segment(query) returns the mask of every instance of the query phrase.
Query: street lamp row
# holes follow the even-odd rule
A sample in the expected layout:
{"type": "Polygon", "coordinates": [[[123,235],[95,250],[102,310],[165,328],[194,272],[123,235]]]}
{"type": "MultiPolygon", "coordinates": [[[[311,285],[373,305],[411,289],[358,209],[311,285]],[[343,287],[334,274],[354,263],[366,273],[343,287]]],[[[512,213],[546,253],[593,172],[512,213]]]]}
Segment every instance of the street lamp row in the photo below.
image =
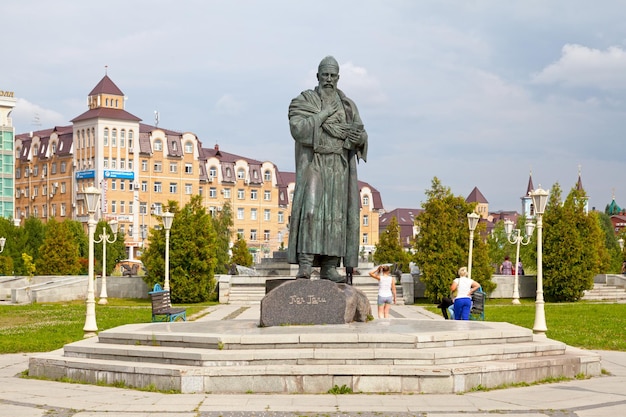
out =
{"type": "MultiPolygon", "coordinates": [[[[83,192],[88,214],[88,237],[89,241],[88,266],[88,284],[86,304],[86,315],[85,324],[83,329],[85,338],[95,336],[98,329],[96,320],[95,303],[94,250],[94,243],[103,243],[103,261],[102,284],[100,299],[99,304],[107,304],[106,277],[106,244],[115,242],[117,238],[118,224],[117,220],[112,220],[109,224],[113,235],[109,236],[105,227],[99,236],[99,240],[95,240],[94,236],[97,223],[95,219],[95,215],[100,197],[100,190],[93,186],[89,186],[83,192]],[[109,240],[111,236],[113,239],[109,240]]],[[[163,226],[166,231],[165,272],[165,278],[164,289],[169,290],[169,235],[173,220],[174,214],[169,212],[162,214],[163,226]]],[[[6,238],[0,238],[0,252],[2,252],[6,238]]]]}

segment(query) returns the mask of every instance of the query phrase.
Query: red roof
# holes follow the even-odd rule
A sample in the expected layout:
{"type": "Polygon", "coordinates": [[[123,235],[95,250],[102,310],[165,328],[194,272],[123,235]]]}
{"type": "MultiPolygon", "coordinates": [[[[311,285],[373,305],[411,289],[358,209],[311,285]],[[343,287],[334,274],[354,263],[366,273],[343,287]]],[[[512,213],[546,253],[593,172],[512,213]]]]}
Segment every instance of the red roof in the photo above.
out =
{"type": "Polygon", "coordinates": [[[108,76],[106,74],[103,78],[94,88],[89,94],[89,96],[92,96],[100,94],[107,94],[123,96],[125,95],[123,93],[108,76]]]}
{"type": "Polygon", "coordinates": [[[141,119],[124,110],[101,107],[97,108],[91,109],[71,120],[73,122],[98,118],[102,118],[122,120],[135,121],[139,122],[141,119]]]}

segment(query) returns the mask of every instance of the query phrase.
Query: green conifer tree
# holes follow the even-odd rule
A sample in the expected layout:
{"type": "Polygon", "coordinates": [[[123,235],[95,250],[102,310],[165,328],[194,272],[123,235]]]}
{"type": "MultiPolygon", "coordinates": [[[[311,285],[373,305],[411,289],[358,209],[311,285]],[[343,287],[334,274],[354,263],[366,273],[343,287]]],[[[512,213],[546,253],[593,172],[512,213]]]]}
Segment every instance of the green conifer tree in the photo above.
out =
{"type": "MultiPolygon", "coordinates": [[[[450,294],[450,284],[457,275],[459,267],[468,265],[469,239],[469,234],[467,214],[473,211],[475,205],[466,203],[463,197],[453,195],[449,187],[443,186],[436,176],[432,182],[432,188],[426,191],[427,200],[422,206],[424,210],[416,220],[420,228],[420,232],[415,242],[415,252],[414,259],[421,272],[420,280],[425,284],[425,296],[433,302],[437,302],[450,294]]],[[[481,284],[485,292],[490,292],[494,285],[491,281],[491,268],[484,233],[484,226],[480,225],[475,232],[473,256],[472,278],[481,284]]]]}
{"type": "Polygon", "coordinates": [[[39,275],[76,275],[80,273],[81,269],[78,244],[74,239],[67,222],[58,222],[52,217],[46,225],[46,229],[45,238],[39,250],[40,257],[35,260],[36,269],[39,275]]]}
{"type": "Polygon", "coordinates": [[[395,263],[404,272],[409,272],[409,266],[411,255],[405,251],[400,242],[400,228],[396,218],[394,215],[390,220],[389,224],[385,230],[380,236],[373,256],[375,264],[395,263]]]}
{"type": "Polygon", "coordinates": [[[251,267],[253,264],[253,256],[249,251],[245,240],[241,234],[238,234],[237,239],[234,244],[232,248],[231,264],[234,264],[247,267],[251,267]]]}

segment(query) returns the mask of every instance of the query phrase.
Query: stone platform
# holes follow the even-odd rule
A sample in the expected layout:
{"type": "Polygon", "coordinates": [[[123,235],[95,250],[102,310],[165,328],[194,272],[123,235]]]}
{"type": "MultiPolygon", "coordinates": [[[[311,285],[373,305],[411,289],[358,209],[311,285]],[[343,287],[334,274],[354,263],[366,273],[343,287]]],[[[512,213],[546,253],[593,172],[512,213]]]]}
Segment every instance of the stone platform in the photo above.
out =
{"type": "MultiPolygon", "coordinates": [[[[173,390],[185,393],[325,393],[334,386],[351,388],[355,392],[390,393],[461,393],[478,386],[493,387],[521,382],[532,382],[551,377],[573,377],[579,374],[595,376],[600,374],[600,357],[593,353],[572,348],[544,337],[534,337],[531,330],[505,323],[402,318],[402,314],[394,313],[396,318],[369,322],[330,325],[259,327],[257,319],[232,320],[233,313],[223,319],[168,323],[131,324],[101,332],[98,336],[67,345],[61,350],[31,357],[28,375],[52,378],[66,378],[90,383],[105,382],[111,384],[123,382],[128,386],[142,387],[153,386],[161,390],[173,390]]],[[[402,306],[407,312],[420,307],[402,306]]]]}

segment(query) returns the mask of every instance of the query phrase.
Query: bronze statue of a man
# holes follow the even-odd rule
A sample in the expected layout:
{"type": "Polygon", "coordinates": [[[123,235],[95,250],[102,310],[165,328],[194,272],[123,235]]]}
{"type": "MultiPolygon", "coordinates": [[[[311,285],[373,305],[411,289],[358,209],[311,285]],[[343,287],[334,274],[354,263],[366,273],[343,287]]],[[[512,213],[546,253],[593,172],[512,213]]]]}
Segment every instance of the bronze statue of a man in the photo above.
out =
{"type": "Polygon", "coordinates": [[[288,251],[288,262],[300,265],[296,278],[310,278],[312,266],[320,266],[320,278],[340,282],[345,280],[336,270],[343,258],[344,267],[356,267],[358,262],[360,219],[359,189],[357,179],[357,163],[359,159],[366,160],[368,137],[355,104],[337,88],[339,77],[339,65],[333,57],[327,56],[320,62],[317,75],[318,85],[315,89],[304,91],[290,103],[288,116],[291,134],[295,141],[296,173],[296,182],[291,214],[288,251]]]}

